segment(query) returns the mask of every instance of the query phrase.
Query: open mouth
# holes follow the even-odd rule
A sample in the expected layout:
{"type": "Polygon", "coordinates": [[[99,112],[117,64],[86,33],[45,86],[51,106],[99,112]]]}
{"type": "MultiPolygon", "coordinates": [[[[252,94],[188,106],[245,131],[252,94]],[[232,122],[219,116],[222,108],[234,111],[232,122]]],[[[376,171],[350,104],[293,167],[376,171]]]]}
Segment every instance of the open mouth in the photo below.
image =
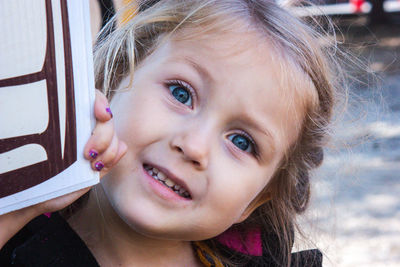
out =
{"type": "Polygon", "coordinates": [[[147,173],[160,183],[167,187],[174,192],[180,196],[186,199],[191,199],[190,193],[181,185],[180,185],[173,181],[164,173],[158,169],[148,164],[144,164],[143,166],[147,173]]]}

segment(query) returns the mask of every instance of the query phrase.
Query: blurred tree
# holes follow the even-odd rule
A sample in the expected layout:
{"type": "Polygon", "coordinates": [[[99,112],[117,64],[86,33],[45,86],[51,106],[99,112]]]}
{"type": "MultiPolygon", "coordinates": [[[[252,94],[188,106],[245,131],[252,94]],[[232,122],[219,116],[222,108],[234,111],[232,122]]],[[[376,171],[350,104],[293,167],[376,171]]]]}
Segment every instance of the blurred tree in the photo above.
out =
{"type": "Polygon", "coordinates": [[[383,24],[388,22],[388,18],[387,15],[384,10],[383,6],[384,0],[370,0],[372,5],[372,8],[369,15],[369,23],[373,25],[376,24],[383,24]]]}

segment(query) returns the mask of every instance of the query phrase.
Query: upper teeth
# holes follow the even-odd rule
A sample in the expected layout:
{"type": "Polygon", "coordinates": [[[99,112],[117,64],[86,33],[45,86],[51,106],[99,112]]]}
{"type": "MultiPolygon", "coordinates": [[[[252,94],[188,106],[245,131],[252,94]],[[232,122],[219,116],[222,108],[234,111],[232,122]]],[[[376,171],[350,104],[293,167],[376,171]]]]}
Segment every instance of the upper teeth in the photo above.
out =
{"type": "Polygon", "coordinates": [[[148,165],[145,165],[145,168],[148,173],[154,178],[171,189],[176,193],[186,198],[190,198],[190,194],[183,188],[177,184],[175,184],[175,182],[169,179],[166,174],[165,174],[156,168],[148,165]]]}

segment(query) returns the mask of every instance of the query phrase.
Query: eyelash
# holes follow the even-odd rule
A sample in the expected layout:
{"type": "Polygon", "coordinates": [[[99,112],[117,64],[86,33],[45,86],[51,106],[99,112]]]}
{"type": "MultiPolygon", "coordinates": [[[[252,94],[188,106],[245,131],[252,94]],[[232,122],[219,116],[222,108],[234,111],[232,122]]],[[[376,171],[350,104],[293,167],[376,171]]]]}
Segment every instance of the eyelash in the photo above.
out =
{"type": "MultiPolygon", "coordinates": [[[[253,147],[253,151],[252,152],[248,152],[241,150],[242,151],[246,153],[249,153],[253,155],[257,158],[259,157],[259,154],[258,147],[254,140],[250,135],[245,132],[241,130],[238,131],[240,132],[236,132],[228,135],[228,140],[229,138],[229,137],[235,134],[243,136],[249,140],[250,141],[250,145],[253,147]]],[[[230,141],[232,141],[231,139],[230,141]]],[[[240,149],[239,147],[238,149],[240,149]]]]}
{"type": "Polygon", "coordinates": [[[181,80],[172,80],[165,83],[166,87],[173,86],[179,86],[184,88],[187,90],[188,90],[190,96],[192,100],[191,108],[193,108],[194,105],[196,100],[196,93],[192,86],[191,87],[188,83],[181,80]]]}

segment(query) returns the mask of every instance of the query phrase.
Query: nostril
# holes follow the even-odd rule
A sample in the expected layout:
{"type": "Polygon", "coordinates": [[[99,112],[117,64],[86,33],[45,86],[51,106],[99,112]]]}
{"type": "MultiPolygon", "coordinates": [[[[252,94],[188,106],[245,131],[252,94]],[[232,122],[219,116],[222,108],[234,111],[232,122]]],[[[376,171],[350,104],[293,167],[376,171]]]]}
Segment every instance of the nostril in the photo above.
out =
{"type": "Polygon", "coordinates": [[[202,153],[197,153],[202,151],[198,151],[192,147],[188,146],[186,147],[176,144],[172,144],[171,149],[174,151],[179,153],[183,158],[186,162],[190,163],[197,168],[201,168],[205,165],[204,156],[202,153]]]}

